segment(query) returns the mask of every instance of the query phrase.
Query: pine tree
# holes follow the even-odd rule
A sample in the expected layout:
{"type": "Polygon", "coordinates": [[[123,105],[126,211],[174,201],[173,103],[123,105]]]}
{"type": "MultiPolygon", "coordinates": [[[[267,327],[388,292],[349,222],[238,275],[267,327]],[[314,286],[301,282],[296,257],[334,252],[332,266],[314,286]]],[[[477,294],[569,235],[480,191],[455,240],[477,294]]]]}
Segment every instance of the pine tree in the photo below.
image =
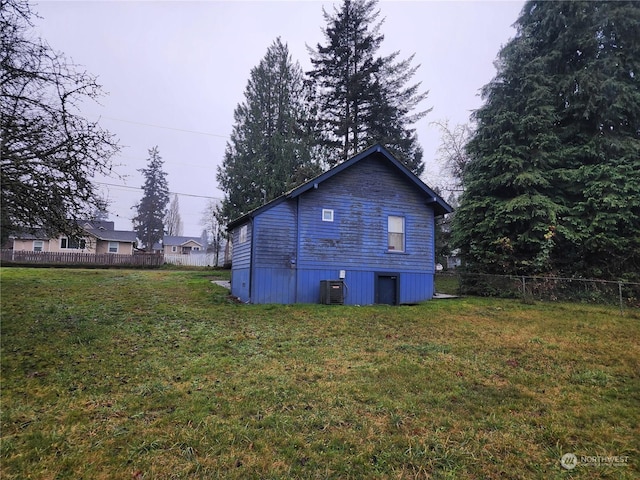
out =
{"type": "Polygon", "coordinates": [[[484,105],[474,114],[479,126],[468,146],[471,159],[465,171],[465,190],[455,220],[455,235],[469,267],[478,271],[521,274],[558,272],[563,274],[615,278],[640,272],[640,64],[640,5],[636,2],[560,2],[527,1],[517,22],[517,36],[500,51],[497,76],[483,90],[484,105]]]}
{"type": "Polygon", "coordinates": [[[235,218],[275,198],[318,173],[318,169],[312,158],[311,149],[304,130],[306,110],[302,69],[297,62],[293,63],[287,46],[278,38],[268,49],[266,54],[257,67],[253,68],[245,92],[245,101],[237,106],[234,113],[234,125],[230,140],[227,144],[222,166],[218,168],[217,177],[220,188],[225,194],[220,210],[221,217],[227,220],[235,218]]]}
{"type": "Polygon", "coordinates": [[[138,238],[142,243],[146,251],[151,251],[153,245],[159,242],[164,234],[164,220],[167,213],[167,206],[169,202],[169,192],[166,174],[163,170],[163,163],[157,146],[149,150],[148,167],[138,170],[144,175],[143,196],[140,202],[132,208],[137,210],[137,215],[133,218],[134,228],[138,238]]]}
{"type": "Polygon", "coordinates": [[[398,61],[399,51],[382,58],[376,55],[384,39],[380,31],[381,22],[377,21],[380,13],[376,8],[378,0],[345,0],[340,9],[335,9],[332,15],[323,10],[324,18],[327,24],[324,30],[326,43],[309,50],[313,69],[308,72],[308,81],[311,86],[320,128],[317,133],[324,150],[333,154],[326,160],[331,167],[374,143],[382,143],[414,172],[419,175],[424,169],[422,158],[423,152],[417,141],[416,133],[410,126],[429,112],[414,112],[415,107],[426,98],[427,93],[419,93],[420,83],[407,86],[419,67],[412,67],[413,56],[403,61],[398,61]]]}

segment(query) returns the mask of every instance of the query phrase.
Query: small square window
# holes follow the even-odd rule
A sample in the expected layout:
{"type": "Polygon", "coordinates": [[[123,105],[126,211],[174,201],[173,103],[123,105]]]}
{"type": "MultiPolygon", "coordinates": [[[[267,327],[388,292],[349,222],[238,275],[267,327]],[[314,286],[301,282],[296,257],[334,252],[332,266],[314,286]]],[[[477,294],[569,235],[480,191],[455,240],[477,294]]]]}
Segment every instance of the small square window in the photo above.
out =
{"type": "Polygon", "coordinates": [[[334,220],[334,210],[332,209],[323,209],[322,212],[322,221],[325,222],[333,222],[334,220]]]}
{"type": "Polygon", "coordinates": [[[108,247],[108,252],[111,253],[118,253],[119,242],[109,242],[108,247]]]}
{"type": "Polygon", "coordinates": [[[41,240],[35,240],[33,243],[33,251],[36,252],[42,252],[44,249],[44,242],[41,240]]]}
{"type": "Polygon", "coordinates": [[[172,246],[171,249],[171,251],[175,253],[176,251],[177,253],[177,246],[172,246]]]}

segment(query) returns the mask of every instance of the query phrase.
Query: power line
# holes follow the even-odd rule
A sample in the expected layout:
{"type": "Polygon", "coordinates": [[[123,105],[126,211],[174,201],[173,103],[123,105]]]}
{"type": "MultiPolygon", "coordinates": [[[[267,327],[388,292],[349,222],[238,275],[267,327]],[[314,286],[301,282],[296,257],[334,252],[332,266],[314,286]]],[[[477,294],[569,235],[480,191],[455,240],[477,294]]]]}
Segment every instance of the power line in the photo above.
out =
{"type": "MultiPolygon", "coordinates": [[[[201,165],[179,161],[174,160],[171,158],[167,158],[163,157],[162,159],[165,163],[173,165],[184,166],[196,168],[211,169],[215,169],[217,165],[201,165]]],[[[138,156],[126,155],[119,152],[118,157],[124,159],[129,159],[142,162],[148,160],[138,156]]],[[[121,166],[122,164],[118,165],[121,166]]]]}
{"type": "MultiPolygon", "coordinates": [[[[190,194],[186,193],[169,191],[168,193],[172,195],[177,195],[196,198],[201,198],[215,200],[223,200],[219,197],[207,196],[202,195],[190,194]]],[[[93,183],[100,185],[120,188],[139,191],[144,190],[140,187],[138,187],[123,185],[113,184],[105,182],[94,181],[93,183]]]]}
{"type": "Polygon", "coordinates": [[[226,135],[217,134],[192,130],[166,126],[151,124],[143,122],[122,119],[101,115],[97,117],[115,121],[133,124],[154,128],[158,128],[181,132],[209,136],[213,137],[229,139],[230,137],[226,135]]]}

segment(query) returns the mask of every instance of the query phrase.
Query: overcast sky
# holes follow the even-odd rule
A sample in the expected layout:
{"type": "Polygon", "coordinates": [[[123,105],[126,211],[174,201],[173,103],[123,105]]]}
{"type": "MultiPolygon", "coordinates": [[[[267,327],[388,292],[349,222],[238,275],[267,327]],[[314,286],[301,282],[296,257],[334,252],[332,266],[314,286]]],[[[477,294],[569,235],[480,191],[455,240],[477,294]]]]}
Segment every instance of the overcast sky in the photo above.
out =
{"type": "MultiPolygon", "coordinates": [[[[90,120],[100,119],[101,125],[119,138],[124,149],[114,160],[120,178],[101,179],[102,188],[110,201],[109,219],[115,221],[116,229],[131,230],[132,206],[141,199],[142,176],[137,170],[146,166],[149,149],[157,145],[164,162],[170,191],[178,193],[185,236],[200,236],[202,213],[208,198],[218,199],[222,197],[215,178],[233,125],[233,111],[244,99],[244,91],[251,69],[257,65],[277,36],[287,44],[293,59],[306,71],[310,65],[307,48],[324,42],[321,29],[326,25],[321,10],[333,11],[334,2],[326,1],[64,1],[40,0],[33,8],[42,18],[35,21],[38,33],[53,47],[96,76],[107,94],[99,104],[86,103],[82,114],[90,120]]],[[[520,0],[490,1],[383,1],[378,6],[385,21],[381,30],[385,37],[380,55],[399,50],[402,60],[415,53],[414,65],[421,65],[414,79],[430,92],[422,107],[434,110],[416,125],[426,164],[425,182],[432,187],[441,183],[440,166],[435,157],[441,136],[431,122],[447,119],[453,124],[468,122],[470,112],[482,105],[478,90],[496,75],[493,63],[501,46],[516,34],[513,26],[524,3],[520,0]]]]}

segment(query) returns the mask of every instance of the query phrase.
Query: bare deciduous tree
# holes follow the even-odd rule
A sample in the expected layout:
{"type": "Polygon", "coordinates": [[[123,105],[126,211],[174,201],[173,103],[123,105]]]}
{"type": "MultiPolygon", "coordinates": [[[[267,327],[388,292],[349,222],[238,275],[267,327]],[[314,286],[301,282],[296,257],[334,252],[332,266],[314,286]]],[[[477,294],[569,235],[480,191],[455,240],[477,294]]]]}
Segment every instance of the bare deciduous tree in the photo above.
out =
{"type": "Polygon", "coordinates": [[[179,195],[175,194],[170,204],[169,209],[165,218],[166,233],[170,236],[181,236],[183,233],[183,224],[179,210],[179,203],[178,196],[179,195]]]}
{"type": "Polygon", "coordinates": [[[79,220],[91,217],[91,212],[105,207],[91,178],[97,174],[109,174],[111,167],[110,159],[120,149],[114,136],[95,123],[84,118],[79,114],[84,100],[96,101],[102,94],[101,87],[94,77],[76,65],[69,63],[63,54],[55,51],[43,40],[33,37],[31,19],[33,15],[27,0],[0,0],[0,168],[2,188],[0,224],[3,240],[15,229],[27,230],[44,229],[48,234],[74,233],[79,220]]]}
{"type": "Polygon", "coordinates": [[[446,173],[452,180],[452,184],[449,190],[456,192],[460,192],[464,189],[463,178],[464,172],[466,167],[469,162],[469,156],[466,150],[466,146],[474,130],[467,124],[458,124],[452,127],[449,125],[449,121],[445,119],[437,122],[432,122],[431,125],[437,126],[441,133],[441,142],[437,151],[439,158],[442,162],[446,173]]]}
{"type": "Polygon", "coordinates": [[[201,224],[204,228],[207,235],[207,250],[213,250],[215,257],[215,265],[218,265],[219,259],[219,254],[225,235],[222,219],[222,215],[220,211],[220,202],[213,200],[209,200],[207,203],[205,208],[202,213],[201,224]]]}

